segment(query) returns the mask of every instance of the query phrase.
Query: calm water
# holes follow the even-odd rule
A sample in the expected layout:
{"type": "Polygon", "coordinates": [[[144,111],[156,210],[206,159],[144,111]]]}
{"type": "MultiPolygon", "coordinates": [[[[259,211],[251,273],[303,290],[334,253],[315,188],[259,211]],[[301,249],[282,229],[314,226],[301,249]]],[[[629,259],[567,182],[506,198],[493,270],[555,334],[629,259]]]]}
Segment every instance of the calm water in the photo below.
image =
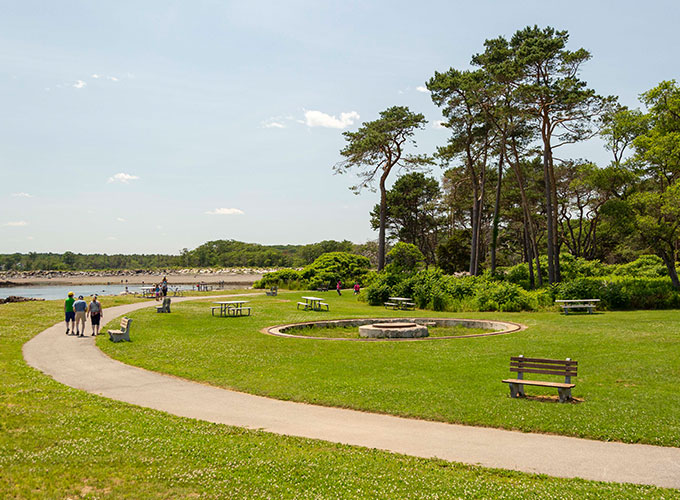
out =
{"type": "MultiPolygon", "coordinates": [[[[76,297],[80,295],[88,297],[94,294],[103,295],[118,295],[125,291],[126,285],[115,284],[109,285],[97,284],[99,285],[79,285],[65,286],[61,285],[29,286],[0,288],[0,298],[5,298],[9,296],[19,296],[33,298],[40,298],[50,300],[63,298],[65,299],[69,291],[73,291],[76,297]]],[[[127,285],[129,292],[140,292],[143,285],[127,285]]],[[[191,288],[187,285],[178,287],[183,290],[188,290],[191,288]]],[[[172,297],[172,291],[176,287],[172,286],[168,294],[172,297]]]]}

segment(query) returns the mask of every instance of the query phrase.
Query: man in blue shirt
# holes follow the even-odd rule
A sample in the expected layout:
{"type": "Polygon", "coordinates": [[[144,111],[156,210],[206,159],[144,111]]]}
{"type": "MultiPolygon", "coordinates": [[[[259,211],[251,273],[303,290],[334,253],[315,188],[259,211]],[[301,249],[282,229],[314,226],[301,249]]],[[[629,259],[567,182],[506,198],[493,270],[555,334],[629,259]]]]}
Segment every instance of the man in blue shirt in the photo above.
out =
{"type": "Polygon", "coordinates": [[[73,303],[73,309],[75,313],[75,334],[84,337],[87,304],[82,295],[80,295],[77,300],[73,303]]]}

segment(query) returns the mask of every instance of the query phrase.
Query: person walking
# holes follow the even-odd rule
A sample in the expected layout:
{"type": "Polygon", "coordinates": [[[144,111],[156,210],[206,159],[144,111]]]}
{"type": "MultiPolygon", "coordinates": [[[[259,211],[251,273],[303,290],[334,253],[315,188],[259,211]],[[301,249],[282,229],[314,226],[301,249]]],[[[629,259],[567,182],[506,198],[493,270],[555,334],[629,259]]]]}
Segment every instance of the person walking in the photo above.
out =
{"type": "Polygon", "coordinates": [[[336,288],[338,295],[341,295],[341,291],[342,285],[340,280],[338,280],[336,287],[336,288]]]}
{"type": "Polygon", "coordinates": [[[98,298],[95,294],[87,309],[87,313],[90,317],[92,328],[92,336],[99,335],[100,323],[101,319],[103,316],[103,311],[101,303],[98,300],[98,298]]]}
{"type": "Polygon", "coordinates": [[[80,295],[77,300],[73,303],[73,309],[75,313],[75,335],[83,337],[84,335],[86,318],[87,304],[82,295],[80,295]]]}
{"type": "Polygon", "coordinates": [[[74,296],[74,292],[69,292],[64,304],[64,308],[66,327],[66,334],[68,335],[71,330],[75,332],[75,313],[73,309],[73,305],[75,301],[74,296]]]}
{"type": "Polygon", "coordinates": [[[353,289],[354,289],[354,295],[359,295],[360,291],[360,285],[356,281],[353,289]]]}

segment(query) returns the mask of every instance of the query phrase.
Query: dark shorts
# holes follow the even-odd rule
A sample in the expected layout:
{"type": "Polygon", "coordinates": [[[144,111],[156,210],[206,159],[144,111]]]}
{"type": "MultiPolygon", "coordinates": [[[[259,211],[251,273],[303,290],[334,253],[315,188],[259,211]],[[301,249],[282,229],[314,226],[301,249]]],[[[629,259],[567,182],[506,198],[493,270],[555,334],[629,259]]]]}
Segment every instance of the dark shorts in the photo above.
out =
{"type": "Polygon", "coordinates": [[[76,320],[75,319],[75,312],[73,311],[69,311],[71,312],[65,312],[65,321],[67,322],[76,320]]]}
{"type": "Polygon", "coordinates": [[[91,313],[91,324],[94,326],[99,326],[100,323],[101,313],[91,313]]]}

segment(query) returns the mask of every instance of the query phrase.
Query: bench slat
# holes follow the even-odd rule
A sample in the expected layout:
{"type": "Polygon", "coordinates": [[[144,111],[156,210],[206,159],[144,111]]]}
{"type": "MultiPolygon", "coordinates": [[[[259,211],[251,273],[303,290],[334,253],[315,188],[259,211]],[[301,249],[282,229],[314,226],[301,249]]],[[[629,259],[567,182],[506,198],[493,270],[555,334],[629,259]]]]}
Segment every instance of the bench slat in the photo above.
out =
{"type": "Polygon", "coordinates": [[[523,368],[545,369],[563,372],[571,372],[576,373],[578,367],[569,365],[565,366],[547,364],[535,363],[525,363],[511,362],[509,366],[522,369],[523,368]]]}
{"type": "Polygon", "coordinates": [[[577,365],[578,363],[577,361],[571,360],[547,359],[545,358],[530,358],[514,356],[509,359],[512,361],[535,362],[542,362],[556,364],[577,365]]]}
{"type": "Polygon", "coordinates": [[[516,379],[506,379],[501,381],[504,383],[508,383],[526,385],[539,386],[546,387],[550,387],[570,389],[575,387],[575,384],[562,383],[556,382],[534,381],[530,380],[516,379]]]}
{"type": "Polygon", "coordinates": [[[552,370],[530,369],[518,369],[513,367],[509,367],[511,372],[525,373],[544,374],[556,375],[561,376],[577,376],[577,372],[569,372],[552,370]]]}

